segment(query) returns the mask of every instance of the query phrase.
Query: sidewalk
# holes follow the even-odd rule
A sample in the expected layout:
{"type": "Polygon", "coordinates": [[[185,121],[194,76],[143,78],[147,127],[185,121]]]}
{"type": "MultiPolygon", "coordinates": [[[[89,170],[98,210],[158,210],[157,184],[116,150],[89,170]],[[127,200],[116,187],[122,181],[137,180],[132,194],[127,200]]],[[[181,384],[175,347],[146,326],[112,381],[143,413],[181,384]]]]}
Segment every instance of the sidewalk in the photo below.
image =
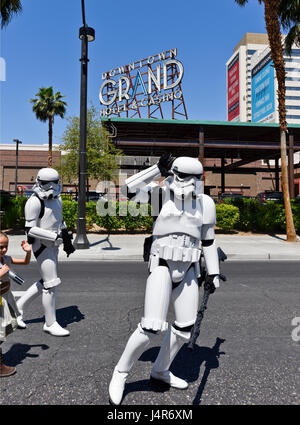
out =
{"type": "MultiPolygon", "coordinates": [[[[229,260],[300,260],[300,241],[298,236],[298,242],[295,243],[285,242],[286,235],[258,235],[248,234],[244,235],[238,234],[216,234],[216,243],[226,254],[229,260]]],[[[88,234],[87,236],[91,247],[87,249],[76,250],[68,259],[62,248],[60,248],[59,255],[59,261],[95,261],[100,260],[111,261],[128,260],[143,261],[143,243],[146,235],[110,235],[109,238],[103,234],[88,234]]],[[[20,244],[25,237],[21,235],[9,235],[9,247],[8,254],[18,258],[22,257],[23,253],[20,244]]],[[[32,261],[35,261],[34,256],[32,256],[32,261]]]]}

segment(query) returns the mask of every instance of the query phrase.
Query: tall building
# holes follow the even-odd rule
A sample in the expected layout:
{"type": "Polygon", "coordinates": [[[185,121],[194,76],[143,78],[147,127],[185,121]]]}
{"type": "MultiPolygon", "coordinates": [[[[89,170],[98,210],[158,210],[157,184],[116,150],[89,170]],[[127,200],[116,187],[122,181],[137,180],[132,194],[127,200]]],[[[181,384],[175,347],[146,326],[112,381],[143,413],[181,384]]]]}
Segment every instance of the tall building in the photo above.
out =
{"type": "MultiPolygon", "coordinates": [[[[251,61],[252,93],[252,122],[279,122],[277,91],[278,85],[274,67],[270,52],[269,45],[264,50],[256,52],[253,56],[251,61]]],[[[300,124],[300,49],[294,46],[291,52],[291,56],[284,54],[286,77],[285,81],[286,89],[286,118],[288,124],[300,124]]]]}
{"type": "Polygon", "coordinates": [[[239,121],[244,122],[251,121],[252,115],[251,73],[251,59],[255,53],[265,50],[268,45],[268,39],[267,34],[246,33],[237,45],[235,46],[233,55],[229,59],[226,64],[227,88],[227,121],[239,121]]]}
{"type": "MultiPolygon", "coordinates": [[[[268,122],[279,123],[277,91],[278,86],[275,71],[271,57],[267,34],[246,33],[237,45],[235,46],[233,54],[226,63],[227,87],[227,121],[254,122],[268,122]]],[[[294,45],[290,56],[284,54],[286,75],[286,102],[287,124],[300,124],[300,49],[294,45]]]]}

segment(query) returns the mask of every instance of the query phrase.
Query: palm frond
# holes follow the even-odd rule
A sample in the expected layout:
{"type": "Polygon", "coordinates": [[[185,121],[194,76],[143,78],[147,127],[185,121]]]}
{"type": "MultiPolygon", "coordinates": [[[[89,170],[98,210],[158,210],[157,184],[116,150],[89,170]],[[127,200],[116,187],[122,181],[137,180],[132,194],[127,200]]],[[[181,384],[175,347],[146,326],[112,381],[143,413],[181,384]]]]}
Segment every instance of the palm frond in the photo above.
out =
{"type": "Polygon", "coordinates": [[[22,11],[22,9],[21,0],[1,0],[1,29],[8,25],[8,24],[11,20],[13,15],[18,13],[22,11]]]}

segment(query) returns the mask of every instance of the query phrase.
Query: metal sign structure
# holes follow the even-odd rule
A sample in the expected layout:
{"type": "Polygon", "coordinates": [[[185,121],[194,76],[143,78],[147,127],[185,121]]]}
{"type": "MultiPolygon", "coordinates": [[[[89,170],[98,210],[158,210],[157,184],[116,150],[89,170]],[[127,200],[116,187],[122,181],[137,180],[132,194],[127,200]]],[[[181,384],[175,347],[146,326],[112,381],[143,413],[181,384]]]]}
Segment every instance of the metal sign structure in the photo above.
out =
{"type": "Polygon", "coordinates": [[[182,63],[176,59],[177,53],[177,49],[171,49],[169,50],[132,63],[127,65],[116,68],[102,74],[102,78],[103,82],[100,88],[99,95],[100,104],[104,107],[100,110],[100,117],[107,117],[114,115],[119,117],[124,116],[128,118],[155,118],[164,119],[165,115],[170,119],[170,103],[171,105],[171,119],[188,119],[188,118],[181,85],[184,69],[182,63]]]}

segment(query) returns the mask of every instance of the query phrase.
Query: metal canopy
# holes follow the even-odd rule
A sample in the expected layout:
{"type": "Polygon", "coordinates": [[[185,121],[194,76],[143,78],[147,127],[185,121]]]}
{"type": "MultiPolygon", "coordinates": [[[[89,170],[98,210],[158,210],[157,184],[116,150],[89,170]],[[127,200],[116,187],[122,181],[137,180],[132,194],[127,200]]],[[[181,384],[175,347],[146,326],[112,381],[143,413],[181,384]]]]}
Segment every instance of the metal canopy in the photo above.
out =
{"type": "MultiPolygon", "coordinates": [[[[239,159],[235,163],[230,165],[231,170],[238,167],[260,159],[275,159],[280,158],[280,133],[278,124],[264,124],[260,123],[178,120],[141,119],[119,118],[102,118],[103,125],[115,136],[113,139],[117,147],[123,150],[125,155],[159,156],[166,151],[172,152],[176,156],[199,156],[199,142],[201,133],[204,140],[204,158],[226,158],[239,159]]],[[[292,124],[288,126],[289,135],[293,135],[294,143],[294,151],[300,151],[300,125],[292,124]]],[[[289,138],[287,136],[287,147],[289,138]]]]}

